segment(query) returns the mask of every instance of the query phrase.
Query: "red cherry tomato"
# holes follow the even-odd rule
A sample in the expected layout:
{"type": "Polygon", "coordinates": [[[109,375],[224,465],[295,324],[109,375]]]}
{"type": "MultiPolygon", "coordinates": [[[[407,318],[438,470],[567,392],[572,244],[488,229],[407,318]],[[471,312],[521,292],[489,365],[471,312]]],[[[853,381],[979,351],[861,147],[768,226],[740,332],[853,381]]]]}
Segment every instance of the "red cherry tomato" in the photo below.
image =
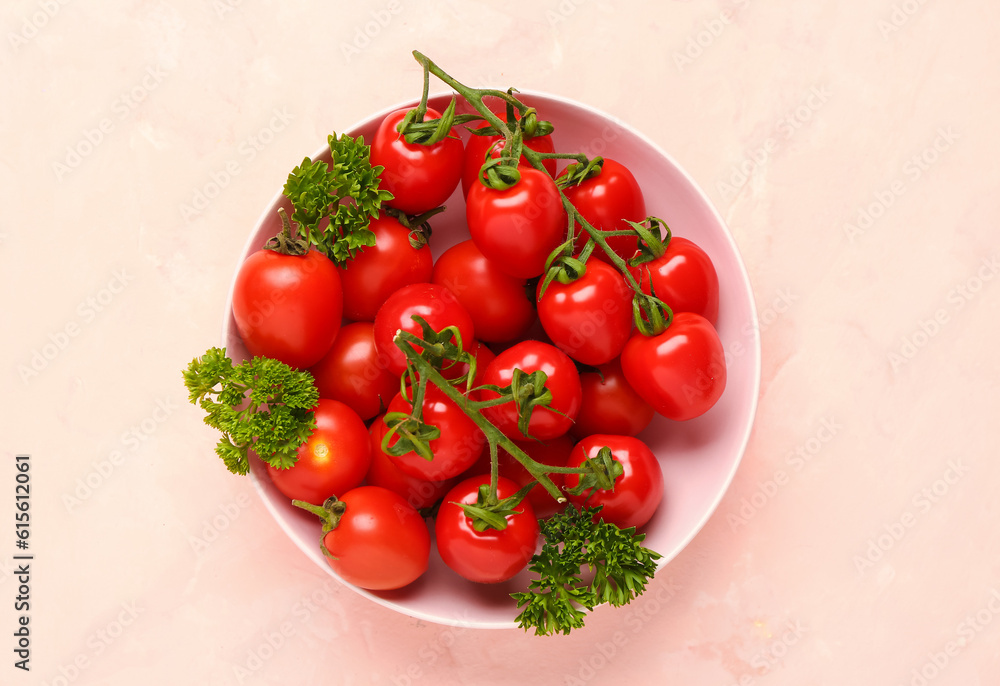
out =
{"type": "MultiPolygon", "coordinates": [[[[437,284],[424,283],[405,286],[391,295],[379,310],[374,323],[375,349],[386,358],[386,369],[400,377],[406,369],[406,356],[393,341],[398,330],[406,331],[419,337],[423,336],[421,326],[411,317],[419,314],[437,332],[449,326],[458,327],[463,345],[469,346],[475,339],[475,331],[472,319],[448,288],[437,284]]],[[[418,353],[422,351],[422,346],[414,346],[418,353]]]]}
{"type": "MultiPolygon", "coordinates": [[[[472,185],[478,183],[478,174],[486,160],[487,152],[494,158],[499,158],[506,143],[505,139],[499,135],[482,136],[478,135],[471,135],[465,146],[462,180],[463,195],[467,196],[472,185]]],[[[551,153],[555,152],[551,134],[524,139],[524,144],[533,150],[542,153],[551,153]]],[[[556,159],[544,160],[543,165],[551,177],[555,177],[557,169],[556,159]]],[[[482,129],[490,125],[484,121],[478,128],[482,129]]],[[[522,156],[520,164],[527,165],[527,160],[522,156]]],[[[501,119],[506,119],[505,115],[499,115],[501,119]]]]}
{"type": "Polygon", "coordinates": [[[371,590],[388,590],[401,588],[416,580],[426,571],[430,549],[430,535],[425,521],[417,511],[399,495],[387,489],[375,486],[361,486],[345,493],[340,499],[346,507],[338,525],[324,536],[324,545],[333,557],[326,558],[331,567],[342,579],[356,586],[371,590]]]}
{"type": "Polygon", "coordinates": [[[387,429],[381,416],[374,420],[369,430],[371,441],[372,460],[366,479],[367,484],[386,488],[400,495],[417,510],[429,507],[441,499],[453,484],[455,480],[431,481],[414,478],[402,472],[381,449],[382,439],[387,429]]]}
{"type": "MultiPolygon", "coordinates": [[[[613,490],[589,489],[580,495],[569,495],[570,501],[578,506],[603,506],[599,517],[622,528],[640,527],[647,523],[661,502],[663,495],[663,480],[661,467],[655,456],[643,442],[635,437],[596,434],[582,439],[570,453],[567,466],[579,468],[587,458],[596,458],[601,448],[607,445],[611,450],[613,459],[623,465],[623,474],[616,479],[613,490]]],[[[566,474],[566,488],[574,488],[579,484],[580,474],[566,474]]]]}
{"type": "MultiPolygon", "coordinates": [[[[646,208],[641,188],[632,173],[623,165],[605,157],[601,173],[577,185],[564,189],[565,195],[588,223],[600,230],[613,231],[627,230],[631,228],[625,220],[641,222],[646,218],[646,208]]],[[[606,239],[612,250],[624,259],[630,258],[637,250],[637,238],[633,236],[614,236],[606,239]]],[[[581,232],[577,239],[576,252],[582,250],[589,235],[578,226],[577,230],[581,232]]],[[[610,261],[603,249],[597,248],[593,254],[600,259],[610,261]]]]}
{"type": "Polygon", "coordinates": [[[384,215],[370,221],[369,228],[375,235],[377,245],[366,247],[344,266],[338,268],[343,287],[344,299],[344,317],[356,321],[373,321],[379,308],[391,294],[405,285],[429,282],[432,274],[433,262],[430,247],[426,244],[417,249],[410,244],[409,237],[410,232],[392,216],[384,215]]]}
{"type": "Polygon", "coordinates": [[[466,240],[451,247],[438,258],[433,270],[432,281],[450,289],[472,317],[477,337],[480,341],[501,342],[513,340],[521,336],[529,329],[536,319],[535,309],[525,290],[525,280],[509,276],[483,255],[472,240],[466,240]]]}
{"type": "MultiPolygon", "coordinates": [[[[557,413],[543,407],[534,407],[528,425],[530,436],[539,440],[550,440],[567,433],[576,417],[580,407],[582,394],[579,375],[573,361],[564,353],[554,346],[537,341],[523,341],[500,353],[487,368],[482,384],[503,387],[510,385],[514,369],[520,369],[525,372],[543,371],[547,374],[546,387],[552,394],[550,405],[557,413]]],[[[482,409],[483,416],[505,434],[516,440],[527,439],[517,428],[518,420],[517,411],[513,401],[495,406],[482,409]]],[[[482,400],[488,400],[499,397],[499,393],[489,390],[480,391],[482,400]]]]}
{"type": "MultiPolygon", "coordinates": [[[[446,480],[461,474],[479,458],[487,444],[486,436],[464,411],[434,385],[428,383],[422,405],[422,422],[440,429],[440,436],[428,443],[434,458],[428,461],[413,451],[399,456],[389,455],[390,461],[406,475],[423,480],[436,481],[446,480]]],[[[388,413],[402,412],[408,414],[412,411],[412,406],[400,393],[390,402],[388,413]]],[[[398,442],[398,435],[389,439],[390,448],[398,442]]]]}
{"type": "Polygon", "coordinates": [[[650,337],[637,333],[628,341],[621,355],[622,370],[633,389],[661,415],[674,420],[688,420],[704,414],[717,402],[724,390],[726,382],[726,368],[724,350],[716,330],[703,316],[683,311],[675,316],[671,325],[660,334],[650,337]]]}
{"type": "Polygon", "coordinates": [[[367,429],[357,413],[343,403],[335,400],[321,398],[315,410],[315,419],[317,426],[306,443],[299,448],[295,465],[287,469],[279,469],[267,464],[268,474],[279,491],[290,499],[305,501],[319,506],[332,495],[339,496],[362,483],[370,465],[371,453],[367,429]]]}
{"type": "MultiPolygon", "coordinates": [[[[547,334],[556,346],[575,360],[588,365],[604,364],[618,356],[629,338],[633,326],[632,291],[621,273],[614,267],[598,260],[588,260],[584,275],[566,285],[553,280],[538,301],[538,317],[547,334]]],[[[536,291],[541,292],[541,280],[536,291]]]]}
{"type": "Polygon", "coordinates": [[[593,434],[637,435],[648,426],[655,414],[653,407],[639,396],[624,377],[619,358],[600,366],[595,371],[581,372],[582,404],[572,432],[578,439],[593,434]]]}
{"type": "Polygon", "coordinates": [[[507,190],[496,190],[477,183],[469,190],[466,209],[467,222],[472,239],[484,256],[495,264],[496,268],[513,277],[526,279],[542,274],[548,255],[566,239],[567,220],[559,192],[552,178],[545,173],[533,168],[522,168],[519,182],[507,190]]]}
{"type": "Polygon", "coordinates": [[[374,325],[367,322],[355,322],[342,327],[328,353],[315,365],[309,369],[314,378],[320,397],[338,400],[346,404],[359,414],[362,419],[368,419],[385,410],[389,402],[399,392],[399,376],[387,371],[385,358],[378,355],[374,342],[374,325]]]}
{"type": "MultiPolygon", "coordinates": [[[[501,531],[489,528],[482,532],[476,531],[471,520],[457,503],[474,504],[477,500],[479,486],[490,481],[489,474],[463,480],[446,494],[439,509],[435,525],[437,546],[442,559],[451,569],[466,579],[480,583],[497,583],[508,580],[525,568],[535,552],[539,535],[539,526],[530,502],[523,500],[515,509],[517,513],[506,517],[507,527],[501,531]]],[[[519,489],[513,481],[500,477],[498,481],[498,495],[501,499],[514,494],[519,489]]]]}
{"type": "MultiPolygon", "coordinates": [[[[567,434],[547,441],[515,441],[517,445],[535,461],[545,465],[557,467],[566,467],[570,453],[576,442],[567,434]]],[[[515,482],[520,488],[535,480],[519,461],[501,447],[498,451],[498,466],[499,474],[515,482]]],[[[531,504],[537,516],[541,518],[547,517],[560,511],[565,507],[565,503],[560,504],[541,485],[536,485],[528,494],[527,498],[531,504]]],[[[565,482],[565,474],[551,472],[548,476],[555,486],[561,490],[565,482]]]]}
{"type": "MultiPolygon", "coordinates": [[[[395,198],[387,204],[411,215],[418,215],[443,204],[457,187],[462,175],[464,152],[463,144],[452,129],[452,135],[432,145],[408,144],[396,128],[407,113],[408,109],[401,109],[389,114],[380,125],[371,144],[370,161],[372,165],[385,167],[381,176],[381,187],[391,192],[395,198]]],[[[425,120],[440,118],[442,114],[428,107],[425,120]]]]}
{"type": "Polygon", "coordinates": [[[239,269],[233,288],[232,305],[236,326],[250,355],[270,357],[300,369],[312,366],[329,350],[340,327],[343,303],[341,283],[333,262],[320,253],[312,250],[301,256],[286,255],[263,248],[249,256],[239,269]]]}
{"type": "Polygon", "coordinates": [[[657,297],[671,307],[673,313],[692,312],[701,315],[714,325],[718,317],[719,303],[719,283],[717,273],[711,260],[705,251],[691,241],[674,235],[669,242],[663,255],[649,262],[630,268],[630,272],[645,293],[651,294],[651,283],[657,297]]]}

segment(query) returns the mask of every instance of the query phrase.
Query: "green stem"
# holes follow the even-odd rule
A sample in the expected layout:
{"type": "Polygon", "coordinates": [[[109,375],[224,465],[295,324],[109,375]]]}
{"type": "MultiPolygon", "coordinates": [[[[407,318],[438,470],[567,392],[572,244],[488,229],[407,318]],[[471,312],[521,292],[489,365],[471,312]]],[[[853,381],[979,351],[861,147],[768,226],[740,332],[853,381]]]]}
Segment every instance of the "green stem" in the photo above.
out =
{"type": "Polygon", "coordinates": [[[421,378],[425,378],[436,385],[441,391],[466,412],[467,416],[482,430],[491,446],[491,498],[497,498],[493,472],[498,469],[497,462],[496,448],[501,447],[521,463],[532,476],[558,503],[564,503],[568,500],[546,474],[550,467],[534,461],[510,439],[485,418],[467,397],[459,391],[413,348],[412,341],[416,338],[407,332],[399,331],[393,341],[404,353],[409,361],[416,369],[421,378]]]}

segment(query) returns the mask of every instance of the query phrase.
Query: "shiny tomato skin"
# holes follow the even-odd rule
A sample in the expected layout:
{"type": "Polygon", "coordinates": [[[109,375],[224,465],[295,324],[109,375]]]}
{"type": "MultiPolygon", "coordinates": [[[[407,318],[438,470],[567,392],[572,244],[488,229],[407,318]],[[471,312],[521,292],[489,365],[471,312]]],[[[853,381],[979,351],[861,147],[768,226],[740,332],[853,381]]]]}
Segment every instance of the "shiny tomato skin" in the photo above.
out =
{"type": "Polygon", "coordinates": [[[238,331],[250,355],[270,357],[296,368],[305,369],[316,363],[329,349],[340,327],[343,303],[342,286],[333,262],[314,249],[301,256],[284,255],[271,250],[263,249],[250,255],[240,267],[233,287],[232,308],[238,331]]]}
{"type": "MultiPolygon", "coordinates": [[[[410,215],[418,215],[443,204],[457,187],[461,179],[464,156],[463,144],[453,129],[451,135],[432,145],[408,144],[396,128],[409,109],[405,108],[390,113],[381,123],[371,143],[370,161],[372,165],[384,167],[381,177],[381,187],[391,192],[395,198],[386,204],[410,215]]],[[[425,120],[441,118],[441,113],[428,107],[425,120]]]]}
{"type": "Polygon", "coordinates": [[[369,228],[375,235],[377,245],[365,247],[342,267],[338,267],[344,294],[344,317],[353,321],[373,321],[381,305],[398,289],[409,284],[430,282],[433,266],[433,261],[430,247],[426,244],[418,249],[413,248],[409,240],[410,232],[396,219],[386,214],[370,221],[369,228]]]}
{"type": "Polygon", "coordinates": [[[579,438],[594,434],[606,434],[636,436],[647,427],[655,415],[653,407],[639,396],[625,378],[619,358],[598,367],[595,371],[581,372],[582,404],[572,431],[573,435],[579,438]]]}
{"type": "Polygon", "coordinates": [[[454,483],[454,479],[439,481],[429,481],[412,477],[403,473],[381,449],[382,439],[387,429],[381,416],[374,420],[369,430],[371,441],[372,460],[366,478],[366,484],[386,488],[400,495],[411,505],[418,510],[429,507],[441,499],[454,483]]]}
{"type": "MultiPolygon", "coordinates": [[[[623,474],[616,479],[613,490],[591,489],[580,495],[569,495],[570,502],[578,506],[603,506],[599,517],[622,528],[640,527],[647,523],[662,501],[664,487],[661,467],[655,456],[642,441],[634,437],[603,434],[594,434],[581,440],[570,453],[567,466],[580,467],[586,458],[597,458],[600,448],[606,446],[611,448],[613,459],[623,465],[623,474]]],[[[566,488],[575,488],[579,483],[579,474],[566,474],[566,488]]]]}
{"type": "Polygon", "coordinates": [[[309,368],[321,397],[339,400],[355,410],[364,421],[383,411],[399,390],[399,376],[387,371],[385,358],[377,353],[374,342],[374,324],[367,322],[354,322],[342,326],[330,350],[317,364],[309,368]]]}
{"type": "Polygon", "coordinates": [[[370,590],[391,590],[401,588],[413,582],[426,571],[431,544],[429,531],[423,517],[399,495],[387,489],[376,486],[360,486],[339,497],[345,506],[345,511],[337,526],[324,536],[324,545],[333,557],[326,558],[331,567],[342,579],[358,587],[370,590]]]}
{"type": "Polygon", "coordinates": [[[362,483],[370,465],[371,451],[367,428],[357,414],[345,404],[335,400],[320,398],[315,410],[315,419],[317,426],[306,443],[299,448],[295,465],[287,469],[279,469],[267,464],[268,475],[278,490],[288,498],[320,505],[332,495],[339,496],[362,483]]]}
{"type": "MultiPolygon", "coordinates": [[[[475,331],[472,319],[450,290],[438,284],[422,283],[405,286],[391,295],[379,310],[374,323],[375,346],[379,354],[385,356],[387,370],[401,376],[406,368],[406,357],[402,350],[393,342],[396,332],[401,329],[419,337],[423,335],[421,326],[411,317],[419,314],[437,332],[448,326],[456,326],[460,332],[463,346],[469,346],[475,339],[475,331]]],[[[418,353],[422,351],[422,346],[414,346],[418,353]]]]}
{"type": "MultiPolygon", "coordinates": [[[[541,370],[547,374],[546,388],[552,392],[550,407],[558,412],[539,407],[533,408],[528,427],[531,437],[540,440],[554,439],[568,432],[579,411],[582,393],[578,371],[572,360],[555,346],[538,341],[523,341],[500,353],[487,368],[483,380],[483,385],[510,386],[514,368],[529,373],[541,370]]],[[[528,439],[517,428],[517,412],[513,401],[499,405],[481,410],[486,419],[512,439],[519,440],[528,439]]],[[[500,397],[495,391],[485,390],[480,392],[481,400],[488,400],[500,397]]]]}
{"type": "Polygon", "coordinates": [[[727,373],[724,350],[716,330],[707,319],[694,313],[682,312],[674,316],[673,321],[666,330],[655,336],[647,337],[638,332],[628,341],[621,355],[622,370],[632,388],[660,414],[672,420],[681,421],[692,419],[703,414],[713,407],[725,389],[727,373]]]}
{"type": "MultiPolygon", "coordinates": [[[[632,291],[622,275],[615,267],[598,260],[588,260],[584,275],[567,284],[553,280],[538,300],[538,316],[546,333],[556,346],[575,360],[584,364],[596,366],[610,361],[618,356],[629,338],[633,327],[632,291]]],[[[542,280],[537,287],[540,294],[542,280]]]]}
{"type": "Polygon", "coordinates": [[[533,168],[520,168],[521,177],[518,183],[505,190],[496,190],[477,183],[469,191],[466,208],[466,217],[471,237],[484,256],[495,264],[498,269],[515,278],[527,279],[540,275],[550,253],[566,239],[567,219],[559,191],[554,182],[546,173],[533,168]]]}
{"type": "MultiPolygon", "coordinates": [[[[586,180],[580,184],[564,189],[565,195],[588,223],[600,230],[611,231],[627,230],[631,228],[625,220],[641,222],[646,218],[646,208],[643,193],[636,179],[626,167],[615,160],[604,158],[604,164],[599,175],[586,180]]],[[[614,236],[606,239],[612,250],[624,259],[629,259],[637,250],[637,238],[633,236],[614,236]]],[[[582,250],[589,236],[579,225],[576,252],[582,250]]],[[[602,249],[597,247],[593,254],[602,260],[611,261],[602,249]]]]}
{"type": "MultiPolygon", "coordinates": [[[[475,531],[471,520],[457,503],[474,504],[477,500],[479,485],[491,482],[488,474],[462,480],[446,494],[439,509],[435,524],[437,547],[443,561],[454,571],[464,578],[479,583],[497,583],[508,580],[525,568],[535,552],[539,536],[539,525],[529,501],[523,500],[515,509],[517,514],[506,516],[507,527],[501,531],[489,528],[482,532],[475,531]]],[[[498,480],[498,495],[500,499],[513,495],[518,489],[518,485],[500,476],[498,480]]]]}
{"type": "Polygon", "coordinates": [[[434,266],[431,281],[444,286],[451,290],[473,319],[478,340],[489,342],[504,342],[514,340],[521,336],[529,329],[536,319],[535,309],[525,290],[525,280],[510,276],[485,257],[472,240],[466,240],[451,247],[439,256],[434,266]]]}
{"type": "MultiPolygon", "coordinates": [[[[441,435],[436,439],[430,441],[429,446],[435,458],[428,461],[413,451],[399,456],[390,455],[389,459],[404,474],[416,478],[431,481],[443,481],[460,475],[478,459],[487,445],[487,439],[483,432],[463,410],[434,385],[428,384],[424,396],[421,419],[425,424],[437,427],[441,435]]],[[[412,405],[399,393],[389,404],[388,413],[411,413],[412,405]]],[[[390,448],[399,440],[394,436],[389,442],[390,448]]]]}
{"type": "Polygon", "coordinates": [[[711,259],[703,249],[690,240],[674,235],[669,242],[663,255],[649,262],[629,268],[644,293],[651,294],[651,284],[657,297],[669,306],[675,314],[681,312],[691,312],[701,315],[714,325],[717,321],[719,308],[719,285],[718,276],[711,259]]]}
{"type": "MultiPolygon", "coordinates": [[[[494,158],[499,158],[506,142],[503,136],[497,135],[484,136],[470,135],[470,139],[466,142],[463,166],[462,183],[463,194],[467,196],[472,185],[478,183],[478,174],[486,160],[487,152],[494,158]]],[[[550,134],[525,139],[523,144],[533,150],[542,153],[555,153],[554,145],[550,134]]],[[[543,160],[543,165],[551,177],[555,177],[557,170],[556,159],[543,160]]],[[[522,155],[519,164],[530,166],[522,155]]],[[[483,122],[478,128],[486,128],[490,124],[483,122]]],[[[500,118],[506,119],[501,113],[500,118]]]]}

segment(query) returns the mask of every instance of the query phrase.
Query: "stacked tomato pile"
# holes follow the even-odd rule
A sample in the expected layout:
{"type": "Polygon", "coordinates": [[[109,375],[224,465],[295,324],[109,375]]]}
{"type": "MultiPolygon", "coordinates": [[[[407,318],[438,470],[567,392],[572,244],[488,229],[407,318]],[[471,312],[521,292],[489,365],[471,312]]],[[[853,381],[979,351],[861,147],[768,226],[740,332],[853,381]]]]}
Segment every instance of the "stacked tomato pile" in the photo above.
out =
{"type": "MultiPolygon", "coordinates": [[[[692,241],[673,236],[661,220],[647,216],[643,191],[627,167],[611,158],[589,160],[571,151],[559,151],[535,112],[509,94],[506,111],[485,111],[479,92],[465,92],[481,115],[459,122],[471,132],[465,145],[451,106],[443,115],[422,105],[388,114],[368,147],[349,138],[340,149],[331,136],[332,164],[306,162],[291,175],[285,192],[295,210],[291,220],[282,212],[284,231],[241,265],[234,288],[232,313],[251,357],[278,361],[292,371],[269,370],[275,388],[293,388],[293,372],[308,371],[319,397],[308,425],[294,426],[294,408],[284,413],[280,392],[259,406],[270,405],[267,430],[251,406],[246,428],[227,429],[217,413],[236,409],[243,396],[207,408],[227,434],[219,455],[253,448],[260,436],[287,435],[294,459],[265,460],[271,480],[284,495],[324,519],[323,546],[339,576],[361,587],[375,590],[405,587],[426,570],[431,543],[428,519],[443,562],[464,578],[487,584],[507,580],[525,568],[539,547],[539,518],[552,517],[567,506],[600,507],[601,519],[623,529],[645,526],[659,505],[664,491],[659,462],[638,436],[657,413],[677,422],[700,416],[715,404],[725,387],[725,361],[714,326],[719,310],[719,281],[709,256],[692,241]],[[468,237],[434,257],[429,224],[459,187],[464,195],[468,237]]],[[[189,371],[193,400],[204,397],[217,378],[198,381],[189,371]]],[[[229,468],[246,466],[230,455],[229,468]]]]}

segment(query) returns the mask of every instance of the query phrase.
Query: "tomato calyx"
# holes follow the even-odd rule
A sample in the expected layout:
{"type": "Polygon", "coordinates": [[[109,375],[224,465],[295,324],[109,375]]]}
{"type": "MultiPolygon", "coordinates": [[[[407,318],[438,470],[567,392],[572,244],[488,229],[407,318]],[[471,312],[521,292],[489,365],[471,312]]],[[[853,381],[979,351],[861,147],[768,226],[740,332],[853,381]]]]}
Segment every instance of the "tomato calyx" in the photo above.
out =
{"type": "Polygon", "coordinates": [[[503,531],[507,526],[507,517],[522,513],[515,509],[538,482],[531,482],[507,498],[497,499],[495,489],[491,488],[491,484],[482,484],[479,488],[476,504],[453,503],[459,506],[472,521],[473,528],[478,532],[484,532],[488,529],[503,531]]]}
{"type": "Polygon", "coordinates": [[[572,495],[581,495],[589,490],[594,489],[613,491],[616,480],[624,474],[624,469],[621,463],[613,458],[611,447],[603,446],[595,457],[585,459],[581,466],[585,471],[581,474],[577,486],[570,488],[566,488],[566,492],[572,495]]]}
{"type": "Polygon", "coordinates": [[[657,217],[650,216],[642,223],[625,220],[635,230],[639,237],[637,253],[626,262],[630,266],[638,266],[652,261],[664,255],[672,237],[672,233],[665,221],[657,217]]]}
{"type": "Polygon", "coordinates": [[[310,248],[308,240],[296,236],[295,230],[292,226],[285,209],[278,207],[278,213],[282,222],[282,230],[264,244],[263,249],[271,250],[283,255],[294,256],[301,256],[307,254],[310,248]]]}
{"type": "MultiPolygon", "coordinates": [[[[421,346],[423,356],[438,372],[446,372],[463,364],[467,366],[465,373],[448,379],[451,384],[457,386],[466,384],[466,391],[470,390],[477,371],[477,361],[474,355],[464,348],[461,331],[455,326],[444,327],[440,332],[434,330],[424,318],[418,314],[411,317],[422,327],[421,339],[406,332],[400,332],[397,336],[421,346]]],[[[408,379],[411,384],[416,380],[412,373],[404,374],[404,379],[408,379]]],[[[405,394],[406,383],[404,380],[403,389],[405,394]]]]}
{"type": "Polygon", "coordinates": [[[411,247],[417,250],[428,244],[432,231],[429,220],[436,215],[445,211],[446,207],[442,205],[418,215],[409,215],[395,208],[387,207],[383,209],[385,213],[398,221],[402,226],[410,231],[408,238],[411,247]]]}
{"type": "MultiPolygon", "coordinates": [[[[318,516],[321,522],[323,535],[337,528],[346,510],[346,504],[333,494],[320,506],[299,500],[292,500],[293,505],[318,516]]],[[[338,559],[327,548],[323,537],[321,537],[320,547],[322,554],[331,559],[338,559]]]]}
{"type": "Polygon", "coordinates": [[[556,180],[556,185],[562,190],[577,185],[589,179],[600,175],[603,168],[604,161],[602,157],[598,156],[590,160],[584,159],[568,165],[564,171],[556,180]]]}

